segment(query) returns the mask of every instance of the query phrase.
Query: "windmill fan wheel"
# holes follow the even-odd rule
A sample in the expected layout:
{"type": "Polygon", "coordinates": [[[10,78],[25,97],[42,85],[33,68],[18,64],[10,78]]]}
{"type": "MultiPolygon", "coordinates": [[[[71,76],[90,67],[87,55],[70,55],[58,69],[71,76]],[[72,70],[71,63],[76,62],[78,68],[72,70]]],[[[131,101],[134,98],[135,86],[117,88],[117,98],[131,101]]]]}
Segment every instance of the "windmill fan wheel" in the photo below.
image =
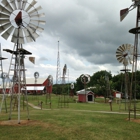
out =
{"type": "Polygon", "coordinates": [[[120,46],[119,46],[116,52],[116,56],[117,60],[121,63],[123,63],[124,66],[127,66],[128,64],[132,64],[133,60],[134,48],[131,44],[124,44],[120,46]]]}
{"type": "Polygon", "coordinates": [[[45,15],[44,13],[40,13],[41,8],[42,10],[41,6],[36,7],[36,5],[34,5],[38,2],[35,0],[30,0],[31,1],[29,4],[28,0],[2,0],[0,4],[0,33],[3,38],[7,40],[9,37],[11,40],[11,42],[16,43],[18,39],[18,43],[22,44],[30,42],[35,41],[38,36],[39,38],[39,33],[43,31],[45,29],[41,27],[40,28],[40,24],[45,24],[45,21],[41,19],[43,18],[41,17],[45,17],[45,15]]]}

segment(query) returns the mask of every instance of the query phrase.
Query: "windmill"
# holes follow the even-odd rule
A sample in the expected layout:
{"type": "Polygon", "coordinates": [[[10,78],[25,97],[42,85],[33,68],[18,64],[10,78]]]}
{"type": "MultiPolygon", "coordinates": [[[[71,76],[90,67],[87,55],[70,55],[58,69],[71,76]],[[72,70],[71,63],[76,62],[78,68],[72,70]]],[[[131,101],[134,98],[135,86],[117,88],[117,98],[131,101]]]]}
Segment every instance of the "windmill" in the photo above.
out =
{"type": "MultiPolygon", "coordinates": [[[[58,108],[59,106],[62,107],[68,107],[68,102],[69,102],[67,97],[66,99],[67,95],[66,97],[65,93],[62,94],[64,95],[60,95],[59,97],[58,104],[58,108]],[[62,105],[62,103],[63,103],[63,104],[62,105]]],[[[63,68],[63,74],[61,78],[62,78],[62,92],[64,92],[64,91],[63,88],[65,87],[66,81],[65,82],[67,70],[67,65],[65,64],[63,68]]]]}
{"type": "Polygon", "coordinates": [[[106,89],[105,102],[106,104],[106,98],[112,98],[112,97],[110,89],[110,85],[109,76],[107,72],[105,70],[105,77],[106,85],[106,89]]]}
{"type": "Polygon", "coordinates": [[[81,81],[84,85],[85,91],[85,99],[83,101],[85,100],[86,103],[86,86],[90,81],[90,75],[86,74],[82,74],[81,77],[81,81]]]}
{"type": "Polygon", "coordinates": [[[134,54],[133,56],[132,71],[131,83],[130,90],[130,98],[129,113],[129,121],[130,119],[130,112],[133,111],[134,113],[134,118],[136,118],[136,113],[137,109],[136,104],[136,97],[137,87],[136,89],[137,85],[136,87],[137,82],[135,81],[137,81],[136,77],[137,67],[137,63],[138,59],[137,61],[139,55],[138,54],[138,46],[139,40],[138,36],[140,32],[140,28],[139,26],[140,20],[139,16],[140,18],[140,0],[132,0],[133,3],[132,4],[129,8],[127,8],[120,10],[120,20],[122,21],[126,16],[129,12],[135,8],[137,8],[136,21],[136,27],[132,29],[129,30],[129,33],[131,33],[135,35],[134,44],[134,50],[133,54],[134,54]],[[134,83],[134,91],[132,94],[132,87],[134,83]],[[134,98],[134,99],[133,103],[134,102],[133,106],[131,106],[132,102],[132,98],[134,98]]]}
{"type": "MultiPolygon", "coordinates": [[[[39,77],[39,72],[34,72],[34,76],[35,80],[34,84],[37,85],[37,80],[39,77]]],[[[37,95],[38,89],[37,91],[37,86],[34,86],[34,93],[38,101],[38,105],[39,104],[39,100],[37,95]]]]}
{"type": "Polygon", "coordinates": [[[65,80],[66,76],[65,78],[67,71],[67,65],[65,63],[63,70],[62,80],[62,84],[65,84],[65,80]]]}
{"type": "Polygon", "coordinates": [[[70,88],[71,88],[70,95],[72,98],[74,95],[74,83],[71,83],[70,88]]]}
{"type": "MultiPolygon", "coordinates": [[[[0,31],[1,35],[5,40],[9,39],[14,43],[14,47],[13,50],[7,49],[3,49],[6,51],[12,54],[8,75],[10,77],[11,75],[12,85],[11,91],[12,93],[10,105],[10,112],[9,119],[11,119],[12,103],[13,97],[13,93],[16,93],[17,97],[18,105],[18,123],[20,123],[20,99],[21,87],[25,88],[26,90],[26,77],[25,72],[24,59],[25,55],[30,55],[31,53],[23,48],[23,44],[26,43],[30,42],[35,41],[38,36],[39,38],[39,33],[43,31],[44,29],[39,25],[41,24],[45,24],[45,21],[40,19],[46,14],[38,12],[42,9],[41,6],[37,7],[34,5],[38,2],[34,0],[31,1],[31,3],[26,0],[2,0],[0,6],[0,31]],[[15,89],[15,86],[17,86],[17,89],[15,89]],[[11,73],[10,75],[11,71],[13,71],[12,74],[11,73]]],[[[29,120],[29,115],[28,106],[27,104],[28,118],[29,120]]],[[[26,101],[27,99],[27,92],[25,89],[26,101]]]]}
{"type": "Polygon", "coordinates": [[[53,79],[52,75],[49,75],[47,79],[48,81],[46,87],[46,105],[49,99],[50,109],[51,107],[51,91],[53,83],[53,79]]]}
{"type": "Polygon", "coordinates": [[[56,78],[56,95],[59,94],[60,94],[60,87],[61,77],[61,73],[60,62],[60,58],[59,45],[59,40],[58,42],[58,46],[57,59],[57,65],[56,78]]]}
{"type": "Polygon", "coordinates": [[[116,55],[117,60],[124,65],[124,69],[120,70],[125,72],[125,77],[124,82],[125,80],[124,84],[125,82],[125,111],[126,109],[126,104],[128,101],[129,89],[127,89],[131,86],[129,84],[128,71],[129,71],[131,70],[127,68],[129,64],[132,64],[133,62],[133,55],[134,47],[130,44],[124,44],[122,45],[117,48],[116,55]]]}

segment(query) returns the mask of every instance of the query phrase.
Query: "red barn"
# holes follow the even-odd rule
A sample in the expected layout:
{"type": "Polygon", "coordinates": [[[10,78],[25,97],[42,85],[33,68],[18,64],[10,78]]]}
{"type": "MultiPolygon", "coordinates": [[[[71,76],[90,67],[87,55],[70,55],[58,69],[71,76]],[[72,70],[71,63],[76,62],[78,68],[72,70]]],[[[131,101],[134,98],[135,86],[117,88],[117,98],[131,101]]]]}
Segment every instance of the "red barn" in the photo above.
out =
{"type": "Polygon", "coordinates": [[[33,78],[28,79],[27,77],[26,82],[26,84],[27,92],[31,92],[31,93],[35,91],[39,92],[43,92],[42,93],[47,91],[47,93],[52,93],[52,85],[50,85],[48,79],[46,78],[38,78],[35,83],[35,79],[33,78]]]}
{"type": "Polygon", "coordinates": [[[92,91],[86,90],[85,92],[85,89],[81,90],[76,92],[78,96],[78,102],[94,102],[94,93],[92,91]]]}
{"type": "MultiPolygon", "coordinates": [[[[52,93],[52,85],[50,85],[48,79],[46,78],[38,78],[36,82],[35,83],[35,79],[33,78],[26,78],[26,88],[28,93],[34,93],[36,91],[39,93],[46,93],[47,90],[47,93],[52,93]]],[[[17,83],[14,87],[15,92],[18,93],[18,85],[17,83]]],[[[10,90],[8,86],[6,88],[6,93],[9,93],[9,89],[10,90]]],[[[0,89],[0,93],[2,93],[2,90],[3,86],[1,86],[0,89]]],[[[21,88],[21,90],[26,90],[23,88],[21,88]]]]}

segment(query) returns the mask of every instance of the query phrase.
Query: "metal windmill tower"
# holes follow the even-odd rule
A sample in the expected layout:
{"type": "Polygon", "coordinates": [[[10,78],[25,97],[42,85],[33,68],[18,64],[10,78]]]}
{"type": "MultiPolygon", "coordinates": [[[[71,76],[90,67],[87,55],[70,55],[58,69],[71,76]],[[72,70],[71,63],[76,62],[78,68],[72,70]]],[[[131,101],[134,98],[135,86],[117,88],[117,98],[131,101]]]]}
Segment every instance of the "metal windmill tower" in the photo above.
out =
{"type": "MultiPolygon", "coordinates": [[[[38,2],[34,0],[31,0],[31,3],[26,0],[2,0],[0,6],[0,32],[2,37],[7,40],[11,38],[11,42],[15,43],[13,50],[7,49],[3,49],[6,51],[12,54],[10,65],[8,73],[8,77],[10,78],[12,82],[11,92],[12,96],[11,95],[10,110],[9,119],[11,119],[12,105],[13,98],[16,96],[17,97],[18,115],[18,123],[20,123],[20,104],[21,88],[25,89],[24,90],[24,93],[22,94],[26,96],[26,101],[27,101],[26,81],[25,68],[24,61],[25,55],[27,55],[31,54],[30,52],[24,49],[23,48],[23,44],[27,42],[31,42],[36,40],[37,37],[39,37],[38,33],[43,31],[44,29],[40,27],[40,24],[45,24],[45,21],[41,20],[41,17],[44,17],[45,13],[40,13],[39,10],[42,9],[41,6],[37,7],[34,5],[38,2]]],[[[29,120],[29,116],[28,105],[27,103],[28,118],[29,120]]]]}
{"type": "MultiPolygon", "coordinates": [[[[56,78],[56,85],[60,84],[61,78],[61,74],[60,63],[60,59],[59,46],[59,40],[58,43],[58,47],[57,60],[57,65],[56,78]]],[[[58,94],[58,91],[56,90],[57,93],[55,94],[58,94]]],[[[57,88],[58,88],[58,87],[57,86],[57,88]]]]}
{"type": "Polygon", "coordinates": [[[84,85],[85,95],[85,99],[83,96],[83,101],[86,102],[87,102],[86,97],[86,86],[90,81],[90,75],[86,74],[82,74],[81,77],[81,81],[84,85]]]}
{"type": "Polygon", "coordinates": [[[134,9],[135,8],[137,8],[136,21],[136,27],[130,30],[129,29],[129,33],[135,34],[133,35],[135,36],[134,43],[134,48],[133,57],[132,72],[131,82],[130,93],[130,98],[129,113],[129,120],[130,118],[130,113],[132,110],[134,114],[134,118],[136,118],[136,113],[138,110],[136,104],[136,103],[137,87],[136,89],[137,85],[137,81],[136,76],[137,69],[138,55],[139,57],[138,51],[139,37],[138,37],[140,33],[140,28],[139,26],[140,20],[139,16],[140,18],[140,0],[132,0],[133,4],[128,8],[122,9],[120,12],[120,20],[122,21],[126,16],[129,12],[130,11],[134,9]],[[132,90],[133,89],[135,90],[132,90]]]}
{"type": "Polygon", "coordinates": [[[128,69],[128,65],[133,63],[133,55],[134,47],[130,44],[124,44],[120,46],[117,48],[116,55],[116,57],[119,62],[123,64],[124,68],[120,71],[123,71],[124,73],[124,83],[125,87],[124,85],[125,90],[124,93],[125,93],[124,97],[125,99],[124,104],[125,102],[125,111],[127,107],[128,109],[128,103],[129,99],[128,98],[130,95],[130,83],[128,71],[129,73],[130,69],[128,69]]]}
{"type": "Polygon", "coordinates": [[[47,79],[48,81],[46,84],[46,105],[49,104],[51,109],[51,90],[53,83],[53,79],[52,75],[49,75],[47,79]]]}
{"type": "Polygon", "coordinates": [[[106,98],[110,97],[111,99],[111,94],[110,85],[109,76],[105,70],[105,75],[106,87],[106,91],[105,102],[106,104],[106,98]]]}
{"type": "Polygon", "coordinates": [[[67,65],[65,64],[63,68],[63,74],[61,78],[62,78],[61,87],[63,93],[59,96],[58,105],[58,107],[68,107],[69,100],[68,99],[68,94],[66,94],[64,90],[63,90],[65,86],[66,82],[65,80],[66,78],[67,69],[67,65]]]}

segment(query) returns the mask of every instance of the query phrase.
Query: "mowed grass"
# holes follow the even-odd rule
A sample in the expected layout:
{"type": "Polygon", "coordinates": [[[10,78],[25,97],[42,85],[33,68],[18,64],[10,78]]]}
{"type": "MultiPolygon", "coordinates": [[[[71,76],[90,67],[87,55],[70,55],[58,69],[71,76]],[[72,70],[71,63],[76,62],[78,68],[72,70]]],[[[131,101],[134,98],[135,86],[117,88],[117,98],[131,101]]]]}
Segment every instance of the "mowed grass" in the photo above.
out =
{"type": "MultiPolygon", "coordinates": [[[[114,100],[112,107],[113,111],[110,111],[110,107],[108,103],[104,103],[104,99],[97,99],[95,103],[76,103],[74,99],[69,99],[69,105],[64,107],[64,103],[60,104],[62,106],[58,106],[59,97],[55,95],[52,95],[51,100],[52,101],[51,110],[49,104],[47,106],[45,96],[39,96],[36,98],[29,95],[29,102],[37,106],[41,101],[43,102],[42,106],[42,110],[29,107],[30,113],[30,119],[27,123],[23,124],[19,124],[9,125],[0,125],[0,140],[109,140],[136,140],[140,138],[140,132],[139,134],[140,127],[140,123],[127,120],[129,114],[120,114],[128,112],[124,110],[124,105],[121,105],[121,110],[119,110],[119,106],[114,100]],[[111,112],[119,112],[116,114],[111,112]],[[100,110],[102,112],[96,112],[100,110]]],[[[0,123],[8,120],[9,113],[5,113],[4,106],[0,115],[0,123]]],[[[27,120],[27,116],[26,105],[24,111],[21,104],[21,120],[27,120]]],[[[12,112],[12,120],[18,120],[17,113],[17,108],[12,112]]],[[[137,118],[140,118],[138,115],[137,118]]],[[[8,109],[9,112],[9,106],[8,109]]],[[[8,98],[7,101],[8,103],[8,98]]]]}

